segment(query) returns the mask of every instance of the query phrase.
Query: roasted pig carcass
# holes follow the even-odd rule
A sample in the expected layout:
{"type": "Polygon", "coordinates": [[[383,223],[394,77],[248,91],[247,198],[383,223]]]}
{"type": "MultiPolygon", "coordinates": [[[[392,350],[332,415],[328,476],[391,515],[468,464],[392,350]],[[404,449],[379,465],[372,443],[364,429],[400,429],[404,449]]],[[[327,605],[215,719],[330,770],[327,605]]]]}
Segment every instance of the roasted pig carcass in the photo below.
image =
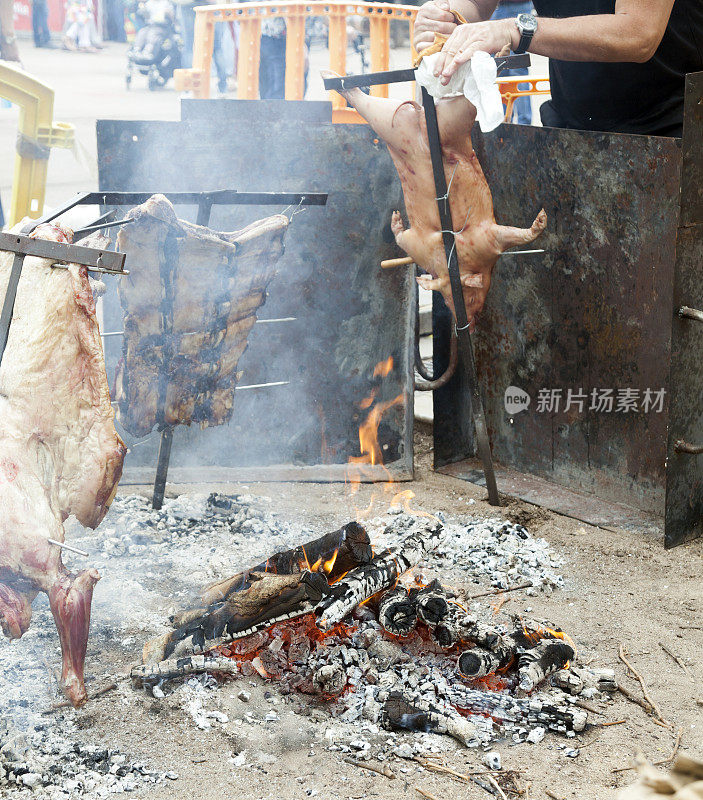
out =
{"type": "MultiPolygon", "coordinates": [[[[457,256],[464,298],[471,331],[484,304],[490,285],[492,271],[499,256],[510,247],[531,243],[546,227],[546,213],[541,210],[531,227],[526,229],[499,225],[495,222],[491,194],[471,142],[470,133],[476,118],[476,108],[463,96],[441,99],[437,104],[437,114],[453,229],[456,234],[457,256]]],[[[391,227],[397,243],[429,275],[418,277],[418,283],[425,288],[440,291],[450,309],[454,309],[444,247],[423,109],[415,102],[370,97],[357,88],[341,92],[386,143],[400,178],[410,227],[406,229],[399,211],[392,214],[391,227]]],[[[324,72],[323,77],[337,77],[334,73],[324,72]]]]}
{"type": "MultiPolygon", "coordinates": [[[[60,638],[63,659],[62,682],[66,695],[76,707],[87,699],[83,676],[93,588],[100,576],[94,568],[73,575],[62,564],[61,549],[47,540],[64,541],[64,521],[72,514],[84,525],[95,529],[105,515],[115,493],[126,449],[115,430],[93,292],[105,287],[90,280],[86,268],[74,264],[65,269],[54,269],[48,259],[25,257],[7,344],[0,369],[0,621],[4,634],[11,639],[20,638],[30,625],[32,602],[40,590],[47,593],[60,638]]],[[[60,242],[71,242],[71,230],[48,224],[37,227],[34,237],[60,242]]],[[[5,296],[14,254],[0,251],[0,298],[5,296]]],[[[109,240],[95,235],[82,244],[103,249],[109,240]]]]}
{"type": "Polygon", "coordinates": [[[117,391],[120,423],[134,436],[146,436],[155,426],[198,423],[202,426],[225,424],[232,416],[238,362],[246,347],[249,333],[266,298],[266,289],[275,273],[275,265],[284,250],[283,241],[289,219],[284,215],[270,216],[234,233],[221,233],[177,219],[172,204],[163,195],[154,195],[144,204],[130,211],[127,216],[137,221],[122,228],[118,238],[119,249],[127,254],[131,275],[119,285],[124,317],[123,358],[118,372],[117,391]]]}

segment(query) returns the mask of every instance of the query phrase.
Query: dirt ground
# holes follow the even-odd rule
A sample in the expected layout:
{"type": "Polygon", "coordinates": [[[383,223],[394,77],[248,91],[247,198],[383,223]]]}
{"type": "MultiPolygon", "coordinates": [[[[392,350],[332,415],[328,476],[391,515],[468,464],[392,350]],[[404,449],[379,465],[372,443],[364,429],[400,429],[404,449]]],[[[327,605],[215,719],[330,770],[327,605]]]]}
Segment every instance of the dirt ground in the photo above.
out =
{"type": "MultiPolygon", "coordinates": [[[[681,750],[703,757],[703,670],[701,656],[703,644],[703,541],[666,552],[660,541],[647,540],[627,532],[604,531],[521,502],[508,501],[501,514],[528,527],[533,535],[544,537],[565,562],[561,570],[567,585],[549,596],[526,597],[522,591],[513,593],[503,610],[551,619],[570,633],[579,647],[579,662],[615,669],[618,679],[639,696],[640,690],[618,658],[618,646],[622,641],[673,729],[661,728],[640,708],[619,695],[591,721],[624,721],[614,726],[592,727],[573,741],[549,733],[540,744],[501,742],[495,748],[502,754],[503,770],[519,770],[521,786],[531,785],[528,798],[577,798],[581,800],[607,800],[635,778],[632,771],[612,772],[631,763],[631,757],[638,749],[654,761],[670,756],[678,729],[682,729],[681,750]],[[661,641],[688,663],[692,678],[661,649],[661,641]],[[581,750],[577,759],[567,758],[558,746],[566,743],[581,750]]],[[[219,709],[230,717],[227,724],[200,731],[171,695],[159,700],[130,687],[129,682],[71,714],[89,741],[118,748],[160,770],[177,772],[180,778],[135,794],[155,800],[190,797],[194,800],[231,797],[247,800],[307,798],[373,798],[399,800],[421,797],[415,786],[442,800],[490,797],[482,788],[422,770],[417,763],[400,759],[390,762],[398,778],[393,780],[344,762],[342,753],[329,751],[319,720],[327,713],[307,697],[278,698],[265,681],[240,678],[213,691],[219,709]],[[281,718],[274,723],[260,722],[270,705],[281,718]],[[245,751],[245,765],[233,765],[230,756],[245,751]],[[252,693],[248,704],[236,696],[243,686],[252,693]],[[246,720],[247,712],[259,718],[255,725],[246,720]]],[[[431,437],[426,429],[416,434],[416,480],[403,486],[416,492],[416,506],[453,514],[497,515],[485,501],[483,489],[431,471],[431,437]]],[[[294,484],[251,484],[248,492],[272,498],[272,509],[327,531],[348,520],[344,485],[294,484]]],[[[483,751],[464,749],[446,737],[441,738],[446,766],[463,773],[483,768],[483,751]]],[[[129,671],[123,650],[95,652],[89,648],[88,667],[95,677],[129,671]]],[[[218,485],[217,491],[232,492],[238,487],[218,485]]],[[[134,646],[136,660],[141,641],[134,646]]],[[[380,741],[390,735],[381,730],[380,741]]]]}

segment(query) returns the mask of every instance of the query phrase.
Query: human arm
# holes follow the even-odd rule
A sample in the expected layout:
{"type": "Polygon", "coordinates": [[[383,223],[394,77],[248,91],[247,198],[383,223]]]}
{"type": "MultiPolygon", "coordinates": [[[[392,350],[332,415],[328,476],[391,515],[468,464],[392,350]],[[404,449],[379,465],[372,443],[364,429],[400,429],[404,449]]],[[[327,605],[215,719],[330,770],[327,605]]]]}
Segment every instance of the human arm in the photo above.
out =
{"type": "MultiPolygon", "coordinates": [[[[567,61],[614,62],[646,62],[654,55],[666,30],[674,0],[616,0],[614,13],[564,18],[539,18],[537,31],[529,47],[531,53],[567,61]]],[[[480,49],[495,54],[509,41],[513,50],[518,46],[520,35],[513,19],[458,25],[445,44],[435,66],[435,75],[442,74],[442,82],[446,84],[459,66],[467,61],[480,49]]]]}
{"type": "MultiPolygon", "coordinates": [[[[449,0],[430,0],[419,9],[414,26],[413,45],[418,52],[434,43],[435,33],[447,36],[451,35],[457,26],[454,17],[451,13],[449,0]]],[[[451,9],[459,13],[469,22],[476,22],[489,19],[495,10],[498,0],[452,0],[451,9]]]]}

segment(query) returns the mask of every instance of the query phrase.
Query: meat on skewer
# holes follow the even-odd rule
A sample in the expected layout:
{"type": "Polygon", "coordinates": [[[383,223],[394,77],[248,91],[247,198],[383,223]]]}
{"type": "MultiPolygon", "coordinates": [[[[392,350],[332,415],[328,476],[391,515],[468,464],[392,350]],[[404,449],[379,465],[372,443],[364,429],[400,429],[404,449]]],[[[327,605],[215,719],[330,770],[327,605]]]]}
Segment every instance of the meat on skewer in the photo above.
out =
{"type": "MultiPolygon", "coordinates": [[[[39,592],[48,593],[51,609],[59,634],[63,658],[62,683],[66,695],[76,707],[87,699],[83,676],[93,589],[101,575],[91,567],[74,575],[62,564],[61,549],[48,539],[64,542],[64,521],[71,515],[92,529],[101,522],[115,494],[126,449],[115,430],[92,286],[86,268],[71,264],[68,269],[52,269],[50,260],[26,256],[19,284],[7,346],[0,369],[0,627],[9,639],[19,638],[27,631],[31,618],[31,604],[39,592]]],[[[33,236],[59,242],[71,242],[72,232],[55,225],[40,225],[33,236]]],[[[0,298],[5,295],[13,254],[0,252],[0,298]]],[[[96,234],[82,244],[103,249],[108,240],[96,234]]]]}
{"type": "MultiPolygon", "coordinates": [[[[476,108],[462,95],[438,100],[437,114],[453,229],[456,233],[457,256],[467,314],[472,331],[490,287],[492,271],[499,256],[511,247],[528,245],[546,228],[546,211],[541,210],[529,229],[498,225],[494,218],[491,194],[471,142],[470,133],[476,118],[476,108]]],[[[401,181],[410,227],[406,228],[398,210],[392,214],[391,227],[397,243],[428,275],[418,277],[418,283],[425,288],[440,291],[450,309],[454,309],[443,241],[423,108],[415,102],[369,96],[356,87],[340,92],[366,120],[387,145],[401,181]]],[[[323,77],[338,77],[333,72],[323,71],[323,77]]]]}

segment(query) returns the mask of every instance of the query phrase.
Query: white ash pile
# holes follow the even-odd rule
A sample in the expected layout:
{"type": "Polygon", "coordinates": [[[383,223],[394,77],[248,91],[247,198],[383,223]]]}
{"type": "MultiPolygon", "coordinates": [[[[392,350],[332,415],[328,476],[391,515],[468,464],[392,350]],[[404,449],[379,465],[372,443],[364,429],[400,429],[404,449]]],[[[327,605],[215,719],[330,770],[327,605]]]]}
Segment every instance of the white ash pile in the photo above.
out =
{"type": "MultiPolygon", "coordinates": [[[[355,522],[286,553],[276,553],[261,563],[204,589],[200,605],[171,615],[173,629],[144,645],[145,664],[132,670],[133,681],[163,694],[166,680],[207,671],[273,679],[282,695],[297,691],[330,700],[330,712],[342,722],[381,725],[388,729],[448,734],[469,747],[485,746],[498,737],[510,736],[516,741],[538,741],[548,729],[571,737],[586,727],[587,715],[562,688],[547,685],[545,681],[575,657],[567,636],[549,625],[482,621],[476,605],[442,587],[439,582],[403,586],[399,579],[413,568],[437,568],[475,580],[488,577],[492,585],[511,589],[516,579],[548,592],[563,582],[545,540],[534,540],[522,526],[496,520],[444,525],[403,514],[392,517],[379,536],[380,519],[367,526],[388,549],[364,547],[365,530],[355,522]],[[344,568],[338,577],[338,554],[344,550],[344,568]]],[[[561,685],[572,691],[587,689],[576,680],[562,679],[561,685]]]]}
{"type": "Polygon", "coordinates": [[[95,800],[116,794],[130,793],[149,785],[177,779],[177,774],[150,771],[145,764],[133,761],[119,751],[98,746],[81,744],[72,737],[72,724],[64,720],[60,724],[52,720],[36,724],[26,733],[20,732],[7,721],[0,719],[0,796],[8,795],[19,800],[67,800],[74,797],[95,800]]]}
{"type": "MultiPolygon", "coordinates": [[[[458,579],[463,583],[488,584],[494,588],[505,589],[518,584],[529,583],[528,596],[543,592],[549,595],[556,588],[561,588],[565,582],[558,570],[563,563],[551,550],[546,539],[533,537],[524,526],[498,518],[447,520],[441,512],[435,514],[444,524],[446,535],[432,555],[429,565],[434,573],[440,573],[448,583],[458,579]]],[[[389,536],[400,538],[416,522],[416,518],[405,513],[400,513],[389,526],[388,519],[373,520],[366,526],[370,532],[385,528],[389,536]]]]}

